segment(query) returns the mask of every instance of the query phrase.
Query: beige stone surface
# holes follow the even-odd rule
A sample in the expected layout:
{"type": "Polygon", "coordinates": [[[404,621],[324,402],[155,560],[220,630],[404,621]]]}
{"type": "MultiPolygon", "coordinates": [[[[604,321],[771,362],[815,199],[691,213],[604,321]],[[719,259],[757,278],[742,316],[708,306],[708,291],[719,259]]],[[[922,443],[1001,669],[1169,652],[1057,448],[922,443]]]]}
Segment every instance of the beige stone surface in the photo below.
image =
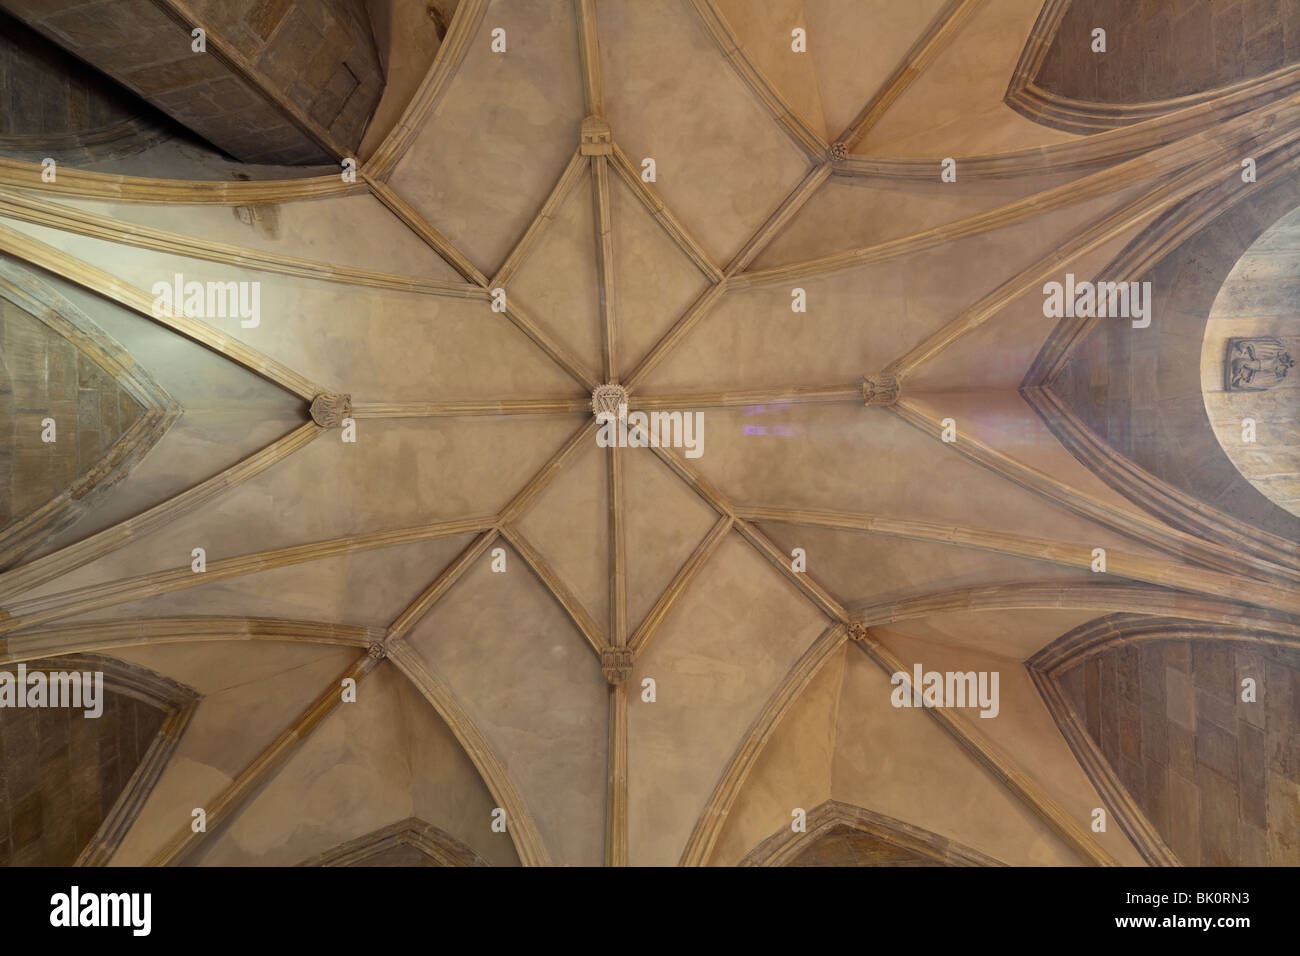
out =
{"type": "Polygon", "coordinates": [[[671,239],[625,183],[617,179],[612,186],[612,217],[617,233],[614,249],[614,283],[617,330],[620,343],[621,373],[625,375],[634,368],[678,318],[707,287],[706,278],[697,266],[671,239]]]}
{"type": "Polygon", "coordinates": [[[675,863],[722,769],[744,733],[789,668],[823,628],[823,621],[805,600],[778,586],[778,573],[733,536],[718,549],[719,562],[709,564],[661,628],[634,669],[631,686],[638,689],[647,677],[656,681],[656,702],[646,703],[636,696],[629,704],[629,860],[635,865],[666,865],[675,863]]]}
{"type": "Polygon", "coordinates": [[[418,625],[409,640],[426,664],[443,677],[497,753],[529,806],[555,863],[563,865],[594,865],[600,863],[604,793],[605,692],[596,656],[514,549],[506,549],[506,572],[494,574],[486,557],[478,561],[455,590],[418,625]]]}
{"type": "Polygon", "coordinates": [[[489,274],[495,271],[535,215],[573,152],[584,112],[578,62],[577,32],[573,5],[565,0],[492,0],[466,56],[430,121],[421,129],[390,181],[396,190],[466,252],[478,268],[489,274]],[[490,48],[493,29],[505,30],[508,54],[493,53],[490,48]]]}
{"type": "Polygon", "coordinates": [[[1032,123],[1002,103],[1008,82],[1042,5],[1036,0],[987,0],[964,27],[958,40],[939,53],[920,80],[907,90],[883,120],[859,146],[857,152],[874,156],[933,157],[985,155],[1070,141],[1072,135],[1032,123]]]}
{"type": "Polygon", "coordinates": [[[829,659],[784,717],[754,765],[728,817],[711,860],[712,865],[735,865],[763,839],[793,822],[793,810],[801,808],[807,812],[831,797],[832,773],[836,747],[836,722],[847,654],[857,652],[846,646],[829,659]]]}
{"type": "MultiPolygon", "coordinates": [[[[1148,232],[1193,164],[1208,162],[1188,194],[1221,203],[1216,177],[1249,144],[1267,170],[1295,125],[1295,104],[1257,96],[1238,120],[1211,109],[1081,139],[1023,118],[1002,101],[1041,2],[988,0],[940,46],[846,157],[826,166],[822,150],[879,94],[945,5],[867,0],[596,0],[584,25],[572,0],[494,0],[439,43],[424,9],[371,3],[391,81],[362,152],[390,158],[349,190],[317,168],[244,169],[174,142],[98,165],[119,180],[61,168],[58,184],[39,183],[39,166],[0,162],[0,258],[18,275],[47,283],[99,325],[174,398],[182,413],[158,443],[78,521],[0,577],[0,639],[10,651],[162,617],[277,618],[294,638],[113,646],[110,652],[191,685],[206,696],[113,862],[143,864],[188,826],[190,809],[234,794],[230,824],[174,850],[183,864],[288,866],[411,816],[443,829],[496,865],[732,865],[789,822],[791,808],[841,800],[1017,865],[1139,864],[1142,856],[1120,831],[1080,841],[1101,788],[1078,763],[1023,664],[1072,629],[1147,597],[1172,611],[1241,622],[1294,610],[1295,562],[1264,567],[1248,537],[1191,541],[1148,502],[1131,500],[1063,446],[1018,389],[1058,324],[1042,315],[1042,271],[1093,277],[1148,232]],[[1001,748],[999,771],[1025,783],[1019,795],[958,742],[962,729],[890,705],[888,676],[837,629],[866,614],[883,651],[936,667],[1002,670],[1003,713],[972,722],[1001,748]],[[639,402],[703,415],[703,456],[598,446],[587,402],[608,376],[639,402]],[[218,315],[184,334],[145,315],[154,283],[179,273],[196,282],[259,282],[261,324],[218,315]],[[390,656],[286,758],[245,792],[227,789],[385,632],[390,656]],[[242,467],[301,426],[317,393],[351,396],[357,442],[332,426],[250,476],[242,467]],[[577,154],[587,113],[601,113],[635,174],[653,156],[658,177],[637,194],[608,159],[577,154]],[[185,577],[195,546],[213,563],[339,539],[351,550],[247,563],[232,577],[185,577]],[[897,370],[900,404],[863,408],[861,382],[897,370]],[[400,543],[355,538],[464,519],[449,535],[400,543]],[[1156,578],[1165,585],[1077,606],[1084,589],[1156,578]],[[1125,557],[1122,574],[1095,575],[1074,559],[1098,546],[1125,557]],[[769,83],[814,138],[801,144],[762,94],[769,83]],[[384,140],[426,78],[437,83],[398,140],[384,140]],[[636,657],[620,691],[601,672],[603,651],[636,657]],[[509,260],[508,315],[491,310],[492,275],[509,260]],[[741,49],[725,51],[705,24],[712,13],[727,21],[741,49]],[[819,263],[819,259],[897,242],[875,261],[819,263]],[[961,590],[988,587],[1008,601],[973,611],[961,590]],[[845,514],[915,522],[861,534],[845,514]],[[902,162],[867,166],[865,159],[936,162],[933,183],[902,162]],[[958,157],[958,182],[938,182],[937,160],[958,157]],[[939,442],[930,426],[955,418],[958,443],[939,442]],[[789,50],[793,27],[808,29],[809,53],[789,50]],[[496,806],[509,808],[509,833],[489,830],[496,806]],[[196,503],[178,496],[206,481],[216,490],[196,503]],[[350,646],[315,644],[335,624],[350,646]],[[1072,254],[1073,243],[1103,223],[1107,231],[1072,254]],[[545,205],[569,167],[565,201],[545,205]],[[491,51],[492,30],[506,30],[507,53],[491,51]],[[793,288],[807,293],[807,312],[791,312],[793,288]],[[600,50],[583,74],[583,38],[600,50]]],[[[1241,329],[1294,338],[1293,238],[1274,236],[1241,266],[1204,338],[1207,357],[1241,329]]],[[[1245,406],[1214,391],[1213,361],[1202,361],[1210,416],[1179,428],[1221,428],[1245,406]]],[[[1271,818],[1242,839],[1278,849],[1295,824],[1271,818]]],[[[1294,381],[1267,401],[1282,423],[1294,381]]]]}
{"type": "Polygon", "coordinates": [[[640,622],[717,519],[716,513],[684,485],[649,451],[637,449],[624,456],[624,477],[627,499],[632,505],[626,517],[628,548],[628,612],[632,628],[640,622]],[[655,502],[654,508],[636,507],[637,503],[655,502]]]}
{"type": "Polygon", "coordinates": [[[385,70],[385,88],[367,127],[358,152],[361,157],[369,157],[390,132],[415,94],[441,45],[442,35],[456,10],[458,0],[445,0],[424,4],[403,3],[399,0],[366,0],[365,6],[385,70]]]}
{"type": "Polygon", "coordinates": [[[455,739],[419,695],[390,667],[382,667],[358,686],[356,704],[341,704],[231,826],[214,840],[200,862],[204,865],[292,865],[384,825],[411,816],[460,835],[462,840],[495,865],[511,865],[517,862],[507,836],[490,832],[493,800],[455,739]],[[286,830],[286,817],[295,822],[286,830]]]}
{"type": "Polygon", "coordinates": [[[196,575],[196,586],[95,611],[73,618],[89,620],[146,618],[202,614],[220,606],[237,607],[250,616],[384,627],[400,614],[453,558],[471,542],[473,535],[455,536],[338,556],[209,583],[196,575]]]}
{"type": "MultiPolygon", "coordinates": [[[[901,628],[878,628],[875,634],[909,666],[921,663],[924,670],[967,673],[995,672],[999,673],[998,718],[980,718],[978,710],[960,710],[959,718],[977,724],[1020,765],[1034,767],[1036,776],[1063,808],[1083,825],[1091,826],[1093,808],[1104,805],[1071,752],[1066,741],[1049,718],[1047,710],[1026,669],[1014,658],[1008,659],[966,647],[960,648],[906,636],[901,628]]],[[[1126,866],[1141,865],[1142,859],[1118,826],[1108,826],[1106,831],[1093,837],[1126,866]]],[[[1012,633],[1029,629],[1009,615],[1003,616],[1003,626],[1012,633]]],[[[1055,633],[1065,633],[1067,626],[1055,633]]]]}
{"type": "Polygon", "coordinates": [[[458,280],[457,274],[411,231],[396,228],[393,214],[371,195],[355,194],[306,202],[241,206],[188,207],[131,203],[110,203],[60,197],[60,204],[131,223],[214,242],[227,243],[267,252],[277,252],[328,263],[402,275],[445,280],[458,280]]]}
{"type": "Polygon", "coordinates": [[[345,445],[332,431],[256,477],[231,490],[216,508],[183,516],[157,532],[81,568],[49,586],[58,590],[109,580],[126,572],[168,569],[189,564],[193,547],[204,547],[210,560],[369,532],[400,529],[473,515],[492,516],[518,489],[572,427],[570,423],[554,419],[515,420],[513,428],[481,419],[443,420],[390,420],[359,423],[359,442],[345,445]],[[445,470],[442,464],[474,440],[500,441],[500,457],[482,457],[471,471],[445,470]],[[422,470],[439,477],[424,484],[411,481],[422,470]]]}
{"type": "Polygon", "coordinates": [[[686,0],[648,0],[642,3],[597,5],[607,117],[625,152],[639,170],[644,157],[655,159],[657,174],[656,188],[716,261],[726,262],[807,172],[803,158],[726,65],[686,0]],[[709,109],[697,109],[699,89],[708,89],[709,109]],[[659,38],[671,34],[672,44],[659,38]]]}
{"type": "Polygon", "coordinates": [[[832,792],[836,799],[865,807],[914,824],[960,842],[1011,865],[1080,865],[1080,859],[1048,826],[1001,787],[987,771],[964,758],[959,746],[921,709],[891,707],[889,677],[857,650],[850,649],[841,693],[832,792]]]}
{"type": "Polygon", "coordinates": [[[608,573],[609,533],[608,489],[606,453],[595,447],[585,447],[575,457],[564,480],[546,489],[534,505],[518,521],[524,535],[555,568],[568,585],[574,589],[585,606],[598,621],[608,621],[610,591],[608,573]]]}
{"type": "Polygon", "coordinates": [[[341,675],[358,653],[353,649],[268,642],[234,645],[228,642],[204,642],[199,644],[165,645],[117,649],[114,655],[142,665],[191,687],[204,695],[171,761],[113,860],[115,865],[142,865],[162,842],[192,822],[191,810],[206,806],[331,682],[341,675]]]}
{"type": "Polygon", "coordinates": [[[602,322],[599,310],[591,175],[583,174],[547,225],[541,240],[509,282],[508,295],[520,296],[542,324],[571,348],[593,370],[601,367],[602,322]]]}

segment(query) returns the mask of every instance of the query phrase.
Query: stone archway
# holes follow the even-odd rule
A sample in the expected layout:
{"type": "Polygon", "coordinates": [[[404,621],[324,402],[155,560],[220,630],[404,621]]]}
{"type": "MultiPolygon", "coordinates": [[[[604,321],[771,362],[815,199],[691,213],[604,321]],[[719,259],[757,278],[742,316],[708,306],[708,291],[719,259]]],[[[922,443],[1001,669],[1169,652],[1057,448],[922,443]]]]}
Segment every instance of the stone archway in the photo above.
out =
{"type": "Polygon", "coordinates": [[[1220,446],[1240,474],[1261,494],[1291,514],[1300,516],[1300,376],[1290,369],[1300,351],[1300,234],[1300,210],[1294,210],[1266,230],[1238,259],[1215,298],[1206,326],[1201,355],[1201,388],[1207,416],[1220,446]]]}

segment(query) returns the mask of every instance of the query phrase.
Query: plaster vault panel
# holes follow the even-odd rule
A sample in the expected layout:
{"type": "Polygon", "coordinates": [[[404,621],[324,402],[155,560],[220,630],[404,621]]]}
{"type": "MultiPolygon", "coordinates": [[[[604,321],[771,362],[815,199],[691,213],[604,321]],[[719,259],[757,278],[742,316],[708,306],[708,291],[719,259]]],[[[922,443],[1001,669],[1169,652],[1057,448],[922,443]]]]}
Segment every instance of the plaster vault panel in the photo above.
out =
{"type": "MultiPolygon", "coordinates": [[[[96,653],[193,690],[193,711],[111,852],[111,865],[293,866],[367,862],[463,865],[1138,865],[1161,860],[1160,833],[1215,860],[1260,858],[1174,822],[1108,732],[1091,745],[1070,719],[1045,661],[1088,656],[1079,634],[1107,633],[1114,615],[1143,616],[1199,642],[1265,643],[1289,662],[1300,633],[1300,559],[1294,541],[1215,514],[1209,503],[1165,489],[1089,449],[1086,433],[1040,389],[1079,341],[1161,342],[1178,332],[1175,291],[1158,289],[1152,329],[1046,317],[1042,288],[1068,274],[1134,281],[1167,255],[1156,275],[1228,274],[1202,240],[1242,198],[1288,196],[1300,153],[1297,94],[1246,84],[1092,137],[1054,128],[1007,104],[1008,86],[1044,7],[1038,0],[763,0],[461,0],[389,42],[390,85],[356,170],[237,167],[172,141],[112,159],[112,175],[63,161],[53,182],[28,157],[0,159],[0,411],[0,489],[22,468],[27,491],[6,499],[0,554],[17,539],[10,525],[77,477],[40,439],[44,417],[88,449],[113,444],[135,419],[92,418],[58,388],[102,411],[125,381],[153,382],[168,427],[138,460],[0,570],[0,666],[96,653]],[[995,718],[957,702],[899,707],[916,668],[1000,677],[995,718]],[[175,278],[257,291],[260,313],[158,307],[155,287],[175,278]],[[104,375],[65,376],[59,314],[95,341],[104,375]],[[1124,825],[1093,833],[1095,807],[1113,808],[1124,825]],[[1249,145],[1259,183],[1240,181],[1237,161],[1249,145]],[[192,809],[207,808],[207,830],[190,829],[192,809]]],[[[1268,792],[1269,862],[1300,863],[1286,811],[1294,750],[1276,742],[1265,760],[1235,768],[1236,793],[1268,792]]],[[[81,853],[82,830],[35,832],[31,786],[4,796],[0,840],[81,853]]],[[[1260,656],[1270,720],[1287,729],[1294,668],[1260,656]]],[[[1268,334],[1294,339],[1295,286],[1279,279],[1268,334]]],[[[3,781],[41,779],[8,744],[0,709],[3,781]]],[[[1086,723],[1113,704],[1069,678],[1086,723]]],[[[1214,440],[1186,415],[1164,447],[1214,440]]],[[[1157,395],[1156,365],[1111,370],[1157,395]]],[[[1081,379],[1075,390],[1105,404],[1106,392],[1081,379]]]]}

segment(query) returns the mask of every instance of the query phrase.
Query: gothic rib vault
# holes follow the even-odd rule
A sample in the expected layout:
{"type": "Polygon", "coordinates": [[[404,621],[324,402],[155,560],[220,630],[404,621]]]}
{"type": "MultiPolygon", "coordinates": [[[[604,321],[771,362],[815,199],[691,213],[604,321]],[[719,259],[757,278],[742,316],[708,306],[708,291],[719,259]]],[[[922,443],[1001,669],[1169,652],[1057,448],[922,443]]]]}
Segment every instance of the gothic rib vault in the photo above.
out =
{"type": "MultiPolygon", "coordinates": [[[[160,440],[88,513],[0,574],[0,663],[97,652],[152,671],[202,695],[189,724],[111,863],[291,865],[414,846],[427,856],[503,865],[703,865],[798,857],[785,835],[795,807],[838,835],[854,827],[914,860],[1060,865],[1183,862],[1152,834],[1148,805],[1094,770],[1079,732],[1067,738],[1034,656],[1104,615],[1154,615],[1291,648],[1300,634],[1300,559],[1270,528],[1231,523],[1243,540],[1195,533],[1123,489],[1159,481],[1130,467],[1126,485],[1072,449],[1049,427],[1050,371],[1090,330],[1043,318],[1041,285],[1067,272],[1135,279],[1169,248],[1161,217],[1199,201],[1210,219],[1248,193],[1286,190],[1300,149],[1300,93],[1238,89],[1111,131],[1078,137],[1015,113],[1003,99],[1042,4],[1023,0],[933,0],[908,5],[771,3],[756,11],[737,0],[461,0],[424,83],[357,175],[229,182],[134,176],[129,157],[107,171],[64,169],[48,184],[36,163],[0,159],[0,256],[90,313],[183,410],[160,440]],[[889,674],[924,668],[1001,672],[1001,713],[891,708],[889,674]],[[595,435],[613,385],[634,411],[703,412],[702,456],[671,448],[599,448],[595,435]],[[150,287],[179,273],[199,281],[260,281],[261,323],[153,314],[150,287]],[[788,40],[802,13],[811,53],[791,61],[788,40]],[[1245,152],[1259,163],[1258,184],[1239,183],[1245,152]],[[1099,805],[1117,818],[1104,834],[1088,826],[1099,805]],[[269,231],[239,210],[275,208],[269,231]],[[940,182],[941,159],[957,158],[957,182],[940,182]],[[341,703],[343,678],[357,681],[357,702],[341,703]],[[194,807],[205,808],[207,832],[190,830],[194,807]]],[[[1300,860],[1300,823],[1281,808],[1268,817],[1266,861],[1300,860]]],[[[1267,793],[1282,806],[1293,790],[1288,753],[1269,756],[1267,793]]]]}

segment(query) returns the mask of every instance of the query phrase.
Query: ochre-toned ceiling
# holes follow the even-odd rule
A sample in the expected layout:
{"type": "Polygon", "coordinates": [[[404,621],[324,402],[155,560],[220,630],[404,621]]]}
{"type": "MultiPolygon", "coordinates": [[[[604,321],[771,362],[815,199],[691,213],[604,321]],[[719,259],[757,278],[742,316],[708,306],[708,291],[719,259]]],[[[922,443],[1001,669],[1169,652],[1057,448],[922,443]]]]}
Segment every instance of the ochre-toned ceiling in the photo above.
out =
{"type": "MultiPolygon", "coordinates": [[[[0,664],[95,652],[184,688],[198,704],[111,855],[112,864],[798,865],[1132,865],[1225,860],[1219,835],[1184,834],[1147,798],[1215,790],[1226,756],[1178,764],[1159,755],[1173,716],[1137,709],[1146,750],[1110,684],[1093,694],[1077,675],[1127,673],[1094,638],[1099,617],[1157,615],[1182,627],[1141,635],[1143,664],[1203,639],[1293,647],[1300,633],[1300,555],[1267,507],[1235,512],[1140,453],[1206,438],[1222,457],[1203,412],[1160,446],[1106,430],[1073,408],[1103,335],[1141,356],[1165,335],[1185,340],[1196,382],[1207,313],[1169,308],[1177,290],[1157,285],[1153,324],[1045,318],[1042,286],[1067,274],[1116,281],[1228,273],[1233,263],[1195,259],[1196,237],[1296,180],[1300,95],[1278,74],[1081,135],[1056,121],[1066,107],[1041,92],[1007,105],[1025,50],[1052,51],[1039,0],[459,0],[428,20],[373,3],[389,85],[360,146],[355,182],[333,170],[247,167],[178,143],[61,167],[51,183],[31,159],[0,159],[0,320],[20,338],[40,322],[87,355],[86,403],[120,388],[151,410],[160,432],[0,572],[0,664]],[[701,413],[703,450],[600,447],[591,393],[606,382],[624,386],[632,410],[701,413]],[[891,675],[914,669],[998,673],[999,712],[894,707],[891,675]],[[180,273],[186,281],[259,283],[260,320],[154,314],[152,288],[180,273]],[[1241,180],[1243,155],[1258,164],[1257,182],[1241,180]]],[[[1230,860],[1297,863],[1295,755],[1282,749],[1237,770],[1234,793],[1251,793],[1249,848],[1230,860]]],[[[1270,704],[1231,733],[1284,736],[1300,697],[1292,669],[1242,651],[1270,704]]],[[[1183,679],[1210,701],[1175,726],[1223,743],[1214,701],[1237,694],[1237,671],[1192,657],[1183,679]]],[[[83,465],[26,466],[23,504],[57,499],[83,465]]],[[[31,408],[17,415],[7,456],[16,463],[40,446],[31,408]]],[[[1136,361],[1113,377],[1147,399],[1158,372],[1136,361]]],[[[51,395],[64,381],[50,364],[26,392],[51,395]]]]}

